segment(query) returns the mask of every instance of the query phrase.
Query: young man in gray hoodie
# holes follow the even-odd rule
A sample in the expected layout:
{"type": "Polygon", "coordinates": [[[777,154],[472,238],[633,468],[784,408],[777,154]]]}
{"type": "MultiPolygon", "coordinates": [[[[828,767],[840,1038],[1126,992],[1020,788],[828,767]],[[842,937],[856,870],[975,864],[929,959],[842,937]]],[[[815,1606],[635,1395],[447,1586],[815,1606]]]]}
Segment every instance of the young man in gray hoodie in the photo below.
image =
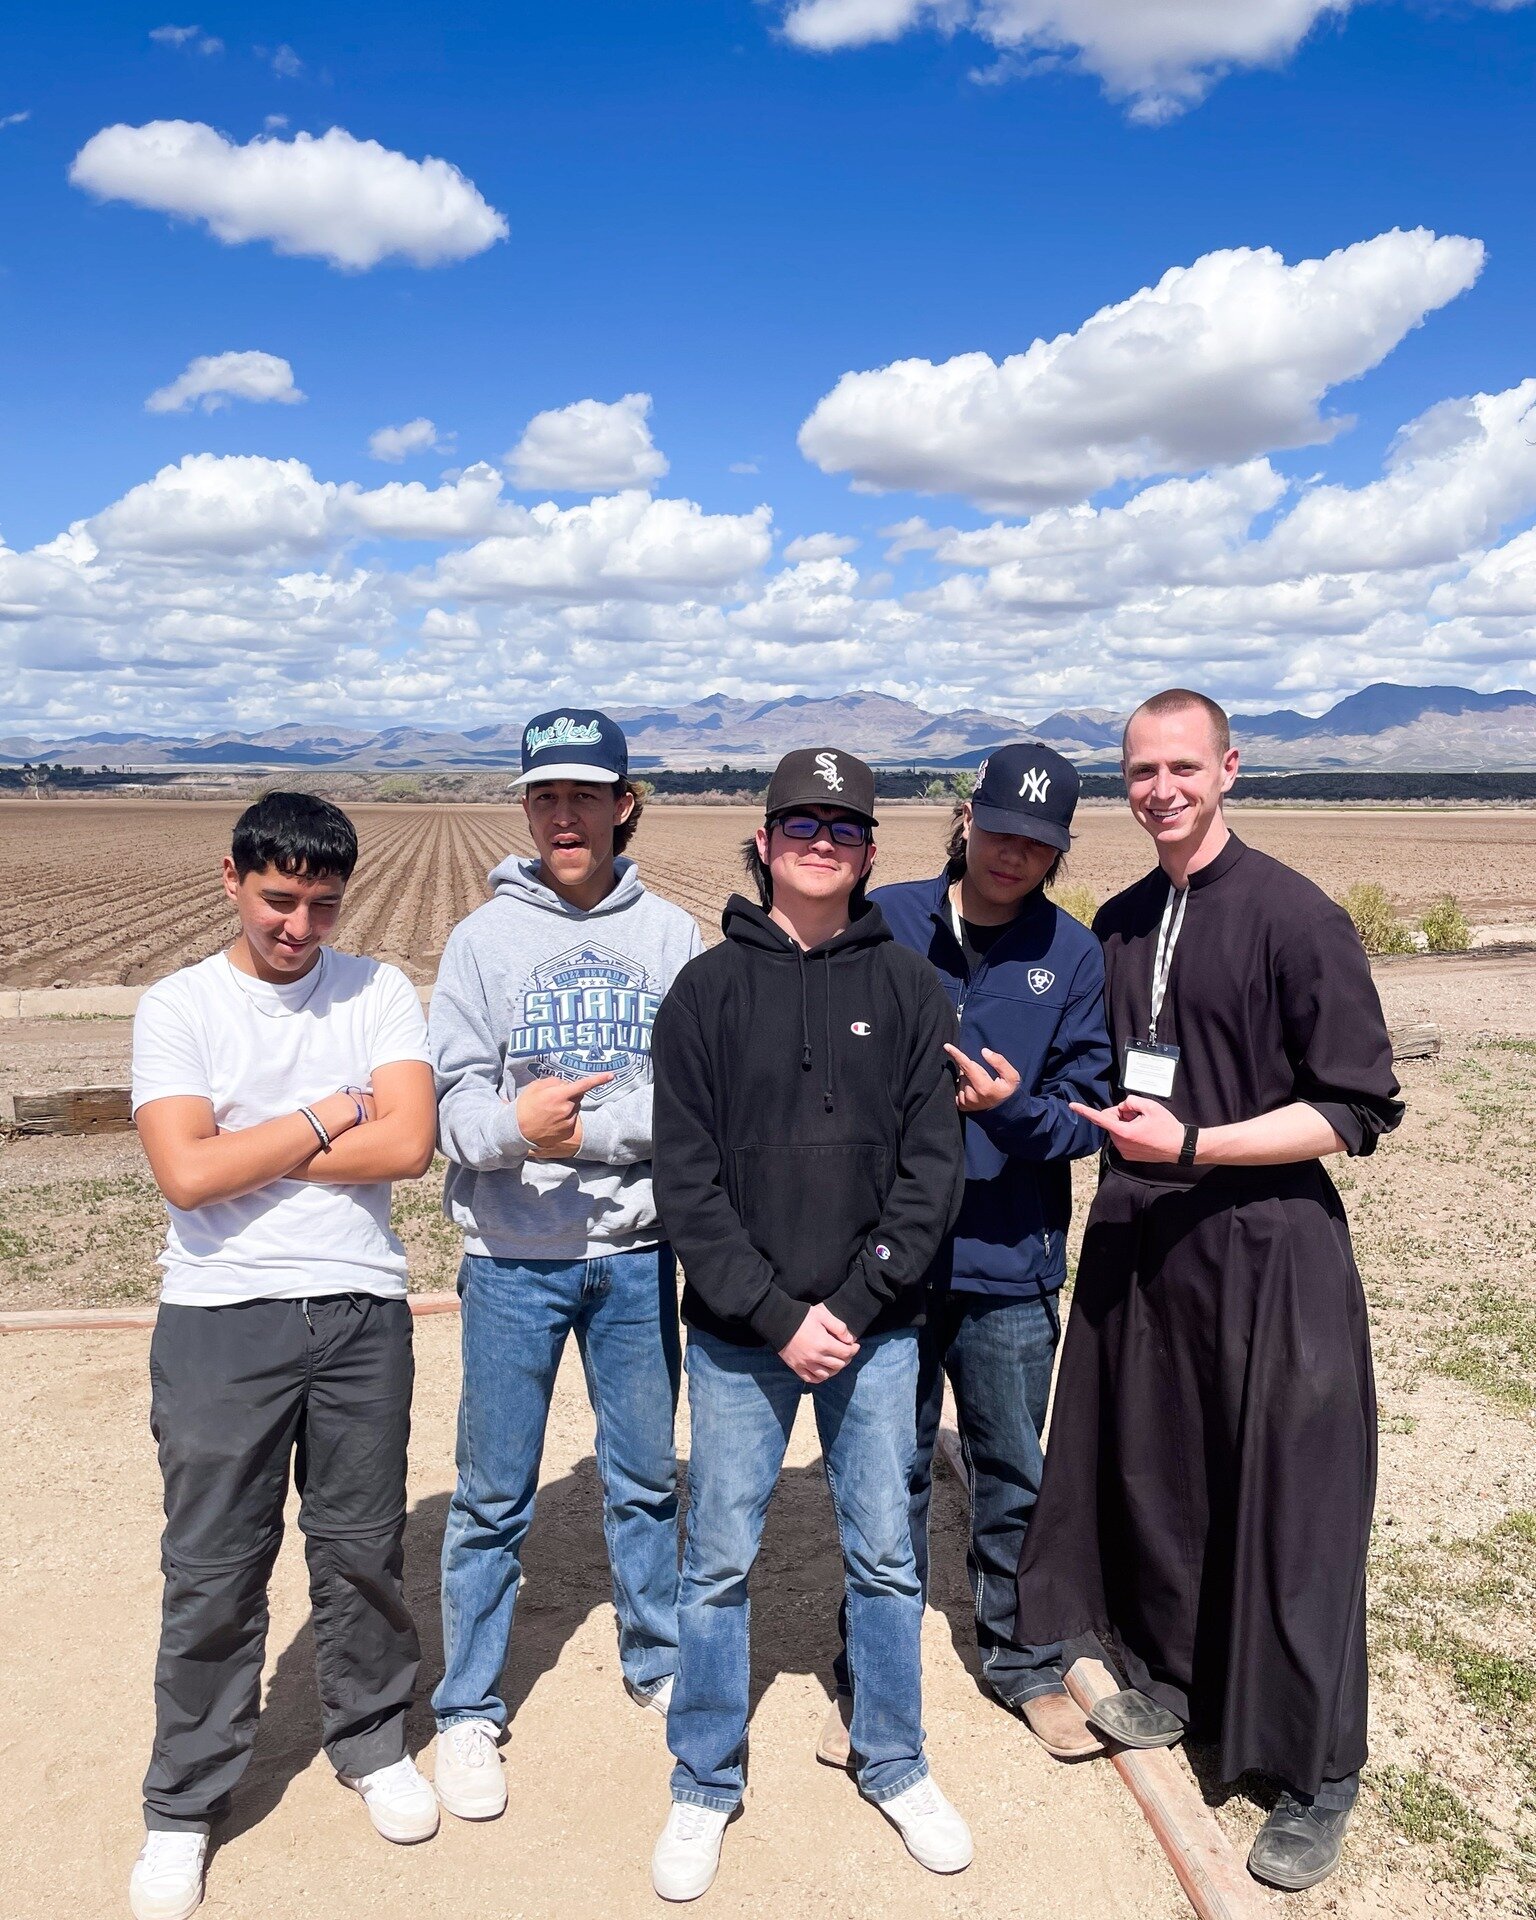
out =
{"type": "Polygon", "coordinates": [[[575,1331],[597,1422],[596,1443],[624,1682],[633,1698],[665,1715],[676,1664],[677,1508],[673,1423],[680,1378],[675,1269],[653,1206],[651,1027],[662,995],[704,943],[685,911],[647,892],[623,850],[636,826],[642,801],[627,777],[627,745],[618,726],[599,712],[563,708],[534,718],[524,732],[520,786],[536,858],[509,857],[491,873],[494,896],[453,930],[444,953],[428,1016],[442,1150],[450,1162],[443,1205],[466,1236],[460,1278],[463,1366],[455,1489],[443,1541],[442,1592],[445,1674],[433,1697],[439,1733],[435,1781],[442,1806],[464,1819],[494,1818],[506,1806],[506,1784],[495,1748],[509,1716],[500,1690],[554,1382],[567,1336],[575,1331]]]}

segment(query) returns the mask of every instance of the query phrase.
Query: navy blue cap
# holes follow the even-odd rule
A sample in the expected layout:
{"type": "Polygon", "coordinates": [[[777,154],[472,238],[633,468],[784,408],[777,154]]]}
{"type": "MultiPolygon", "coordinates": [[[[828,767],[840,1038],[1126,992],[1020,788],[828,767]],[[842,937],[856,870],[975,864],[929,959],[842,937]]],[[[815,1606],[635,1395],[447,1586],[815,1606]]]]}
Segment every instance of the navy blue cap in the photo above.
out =
{"type": "Polygon", "coordinates": [[[1073,764],[1051,748],[1035,743],[1011,743],[994,750],[979,766],[976,787],[971,797],[971,820],[985,831],[1022,836],[1064,851],[1071,846],[1070,827],[1080,790],[1080,778],[1073,764]]]}
{"type": "Polygon", "coordinates": [[[561,707],[533,717],[524,729],[521,752],[522,769],[513,786],[535,781],[578,780],[617,782],[628,776],[627,739],[619,726],[600,711],[561,707]]]}

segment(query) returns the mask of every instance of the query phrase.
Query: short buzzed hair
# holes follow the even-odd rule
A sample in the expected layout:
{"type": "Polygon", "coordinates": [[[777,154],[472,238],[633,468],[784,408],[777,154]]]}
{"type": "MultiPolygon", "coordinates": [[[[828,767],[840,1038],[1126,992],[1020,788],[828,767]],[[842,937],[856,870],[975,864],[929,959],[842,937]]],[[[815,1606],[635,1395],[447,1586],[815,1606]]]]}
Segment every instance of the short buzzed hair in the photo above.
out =
{"type": "Polygon", "coordinates": [[[1124,760],[1130,727],[1139,716],[1159,717],[1196,708],[1204,712],[1210,725],[1218,756],[1224,758],[1231,746],[1230,720],[1224,709],[1206,695],[1185,688],[1172,688],[1153,695],[1138,706],[1129,717],[1122,734],[1122,760],[1124,760]]]}

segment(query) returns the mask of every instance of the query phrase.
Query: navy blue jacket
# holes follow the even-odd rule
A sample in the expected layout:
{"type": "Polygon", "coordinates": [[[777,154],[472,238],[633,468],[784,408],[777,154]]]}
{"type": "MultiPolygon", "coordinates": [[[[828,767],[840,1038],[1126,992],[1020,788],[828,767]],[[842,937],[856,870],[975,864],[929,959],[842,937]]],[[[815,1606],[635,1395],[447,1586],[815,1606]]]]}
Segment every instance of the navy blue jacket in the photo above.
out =
{"type": "Polygon", "coordinates": [[[1056,1290],[1066,1278],[1065,1245],[1071,1210],[1070,1160],[1099,1150],[1099,1131],[1069,1111],[1070,1101],[1102,1108],[1110,1104],[1112,1053],[1105,1020],[1103,951],[1096,936],[1037,891],[970,976],[952,925],[947,900],[948,879],[942,877],[880,888],[873,895],[897,941],[925,956],[935,967],[960,1018],[960,1049],[979,1061],[984,1046],[1004,1055],[1020,1073],[1020,1089],[1000,1106],[966,1119],[966,1185],[958,1224],[931,1271],[935,1286],[1004,1298],[1056,1290]]]}

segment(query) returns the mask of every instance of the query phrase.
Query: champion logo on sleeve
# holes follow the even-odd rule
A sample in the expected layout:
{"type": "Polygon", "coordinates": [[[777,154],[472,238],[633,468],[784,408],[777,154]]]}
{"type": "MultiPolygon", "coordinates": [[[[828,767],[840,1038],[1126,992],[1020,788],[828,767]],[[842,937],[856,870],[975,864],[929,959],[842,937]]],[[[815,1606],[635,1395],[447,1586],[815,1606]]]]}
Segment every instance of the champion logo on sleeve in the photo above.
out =
{"type": "Polygon", "coordinates": [[[891,1257],[891,1250],[885,1243],[876,1243],[873,1250],[877,1258],[883,1261],[888,1261],[891,1257]]]}

